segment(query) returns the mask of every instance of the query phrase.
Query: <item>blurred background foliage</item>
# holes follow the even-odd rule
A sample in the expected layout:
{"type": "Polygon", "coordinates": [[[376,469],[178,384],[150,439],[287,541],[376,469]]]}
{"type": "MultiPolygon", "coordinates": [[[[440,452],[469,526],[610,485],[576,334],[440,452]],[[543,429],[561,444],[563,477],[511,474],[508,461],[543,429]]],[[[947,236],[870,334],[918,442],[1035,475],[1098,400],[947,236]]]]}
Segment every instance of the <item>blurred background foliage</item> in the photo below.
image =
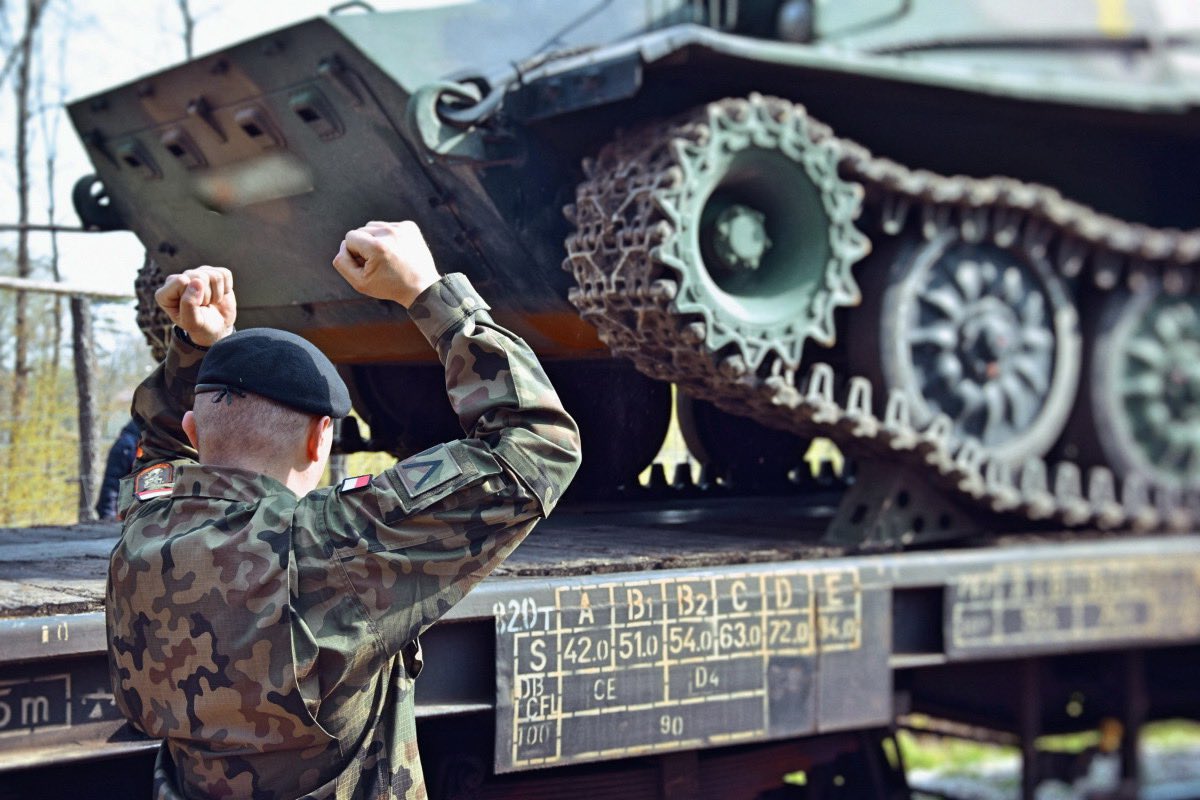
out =
{"type": "MultiPolygon", "coordinates": [[[[19,526],[78,522],[79,452],[78,408],[67,298],[27,292],[29,308],[28,353],[29,378],[27,392],[18,414],[14,408],[15,292],[0,289],[0,526],[19,526]]],[[[93,465],[93,486],[98,486],[109,446],[128,419],[132,390],[152,368],[150,352],[138,334],[130,331],[105,310],[132,314],[132,300],[128,309],[110,307],[118,304],[94,303],[97,312],[90,346],[95,365],[92,395],[95,402],[98,455],[93,465]]],[[[0,275],[16,275],[14,253],[0,248],[0,275]]],[[[33,278],[51,279],[48,265],[35,259],[33,278]]]]}

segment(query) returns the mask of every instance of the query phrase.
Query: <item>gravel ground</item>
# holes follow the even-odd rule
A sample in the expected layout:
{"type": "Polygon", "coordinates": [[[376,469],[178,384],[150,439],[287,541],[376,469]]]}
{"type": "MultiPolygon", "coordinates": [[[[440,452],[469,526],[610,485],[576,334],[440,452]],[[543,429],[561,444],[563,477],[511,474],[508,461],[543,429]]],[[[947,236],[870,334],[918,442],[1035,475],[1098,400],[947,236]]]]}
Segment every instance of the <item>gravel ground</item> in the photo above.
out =
{"type": "MultiPolygon", "coordinates": [[[[918,798],[922,788],[939,795],[964,800],[1016,800],[1020,794],[1020,758],[1000,756],[983,764],[952,772],[932,769],[910,771],[909,782],[918,798]]],[[[1200,798],[1200,747],[1184,749],[1147,748],[1143,751],[1142,764],[1144,782],[1141,797],[1145,800],[1179,800],[1200,798]]],[[[1089,773],[1071,785],[1060,781],[1046,781],[1037,789],[1037,800],[1086,800],[1090,794],[1113,789],[1118,778],[1119,764],[1116,756],[1101,756],[1093,760],[1089,773]]]]}

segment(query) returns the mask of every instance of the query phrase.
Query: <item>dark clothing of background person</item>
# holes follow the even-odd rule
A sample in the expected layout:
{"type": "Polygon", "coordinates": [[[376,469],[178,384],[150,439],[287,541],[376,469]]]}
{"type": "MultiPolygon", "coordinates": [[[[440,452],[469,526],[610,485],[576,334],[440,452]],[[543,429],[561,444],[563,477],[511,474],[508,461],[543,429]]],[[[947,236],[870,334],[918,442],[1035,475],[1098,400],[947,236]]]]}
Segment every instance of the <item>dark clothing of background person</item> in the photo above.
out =
{"type": "Polygon", "coordinates": [[[135,460],[140,427],[132,418],[121,430],[108,452],[104,476],[101,484],[95,509],[99,520],[115,520],[117,516],[120,482],[132,469],[135,460]]]}

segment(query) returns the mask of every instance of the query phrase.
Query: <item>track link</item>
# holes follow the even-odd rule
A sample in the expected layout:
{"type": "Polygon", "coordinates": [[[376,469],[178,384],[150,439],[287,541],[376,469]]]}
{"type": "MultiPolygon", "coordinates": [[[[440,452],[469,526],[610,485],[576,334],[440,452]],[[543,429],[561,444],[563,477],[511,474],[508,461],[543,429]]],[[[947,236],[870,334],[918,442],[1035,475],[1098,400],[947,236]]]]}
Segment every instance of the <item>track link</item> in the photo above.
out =
{"type": "MultiPolygon", "coordinates": [[[[892,391],[879,417],[871,398],[879,389],[864,377],[839,375],[829,364],[793,365],[778,357],[762,359],[755,369],[736,345],[706,352],[706,318],[677,310],[680,277],[660,248],[671,232],[671,215],[655,201],[655,190],[679,187],[686,177],[670,158],[670,148],[703,145],[706,125],[667,120],[621,137],[584,164],[586,178],[566,212],[577,230],[567,238],[565,267],[577,280],[569,298],[616,356],[628,357],[645,375],[678,384],[683,391],[768,426],[806,437],[829,436],[852,458],[881,458],[924,474],[940,490],[979,509],[1043,524],[1139,529],[1185,529],[1192,524],[1198,504],[1196,495],[1130,477],[1120,486],[1109,468],[1094,467],[1084,472],[1075,463],[1033,459],[1016,466],[1000,460],[976,439],[955,440],[951,420],[942,414],[923,426],[915,425],[904,393],[892,391]]],[[[1156,229],[1115,219],[1066,199],[1052,188],[1010,179],[938,175],[873,156],[865,147],[841,138],[791,102],[754,96],[709,103],[703,115],[712,124],[747,113],[747,104],[764,105],[779,118],[795,119],[818,147],[835,152],[838,174],[866,190],[866,214],[859,224],[875,235],[895,235],[915,224],[928,239],[953,224],[969,242],[989,238],[1004,247],[1017,241],[1046,255],[1065,278],[1088,278],[1103,291],[1126,283],[1135,290],[1158,278],[1170,293],[1189,292],[1200,253],[1200,232],[1156,229]]]]}
{"type": "Polygon", "coordinates": [[[136,322],[147,344],[151,348],[152,357],[155,362],[160,362],[165,358],[170,340],[172,325],[170,318],[158,305],[155,299],[155,293],[161,286],[166,276],[148,252],[135,280],[136,312],[136,322]]]}

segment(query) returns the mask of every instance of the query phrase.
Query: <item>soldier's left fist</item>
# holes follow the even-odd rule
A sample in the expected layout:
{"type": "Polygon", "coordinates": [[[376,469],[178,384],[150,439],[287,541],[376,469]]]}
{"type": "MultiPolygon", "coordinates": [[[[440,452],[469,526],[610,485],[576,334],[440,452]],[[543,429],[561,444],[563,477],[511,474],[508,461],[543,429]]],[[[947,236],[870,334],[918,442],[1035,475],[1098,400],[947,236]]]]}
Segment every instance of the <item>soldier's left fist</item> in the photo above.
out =
{"type": "Polygon", "coordinates": [[[335,268],[351,286],[361,293],[374,298],[396,301],[407,309],[421,293],[440,278],[432,255],[417,225],[411,221],[391,222],[372,221],[347,233],[332,263],[335,268]]]}
{"type": "Polygon", "coordinates": [[[233,332],[236,315],[236,298],[234,293],[232,273],[227,268],[202,266],[169,276],[155,295],[156,302],[167,314],[173,323],[186,332],[194,343],[203,347],[208,347],[233,332]]]}

